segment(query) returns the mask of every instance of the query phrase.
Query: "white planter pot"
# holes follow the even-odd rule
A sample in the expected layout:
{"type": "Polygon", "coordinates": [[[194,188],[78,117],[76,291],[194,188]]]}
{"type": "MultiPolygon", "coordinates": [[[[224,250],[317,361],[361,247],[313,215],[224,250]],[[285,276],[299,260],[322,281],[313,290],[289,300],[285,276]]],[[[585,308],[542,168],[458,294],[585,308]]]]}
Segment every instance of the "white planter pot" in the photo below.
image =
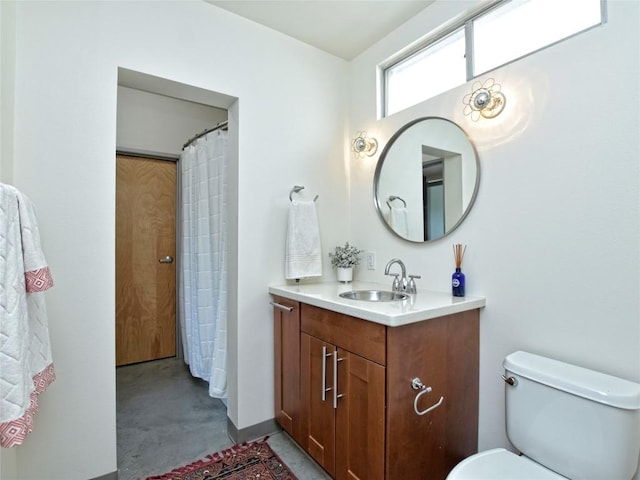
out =
{"type": "Polygon", "coordinates": [[[344,283],[348,283],[352,281],[353,279],[353,267],[348,267],[344,268],[340,267],[337,267],[337,278],[339,282],[344,283]]]}

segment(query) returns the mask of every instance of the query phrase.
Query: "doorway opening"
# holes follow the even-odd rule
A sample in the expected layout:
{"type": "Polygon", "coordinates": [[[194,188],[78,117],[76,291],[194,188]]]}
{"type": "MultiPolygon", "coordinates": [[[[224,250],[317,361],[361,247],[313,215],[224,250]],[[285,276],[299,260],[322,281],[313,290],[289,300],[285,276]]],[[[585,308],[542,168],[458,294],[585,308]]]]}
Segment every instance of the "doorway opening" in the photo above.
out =
{"type": "MultiPolygon", "coordinates": [[[[136,437],[134,444],[152,454],[161,435],[171,435],[174,441],[181,428],[168,433],[167,428],[173,422],[185,426],[188,422],[177,405],[168,405],[174,419],[170,421],[158,402],[171,402],[171,395],[159,395],[139,413],[156,419],[135,431],[131,432],[130,406],[135,404],[137,398],[147,396],[158,384],[182,393],[180,403],[187,401],[195,405],[188,410],[197,416],[196,410],[204,409],[216,422],[214,427],[200,419],[195,422],[212,433],[223,431],[211,447],[214,451],[222,448],[221,441],[230,441],[226,433],[227,410],[220,400],[207,396],[206,382],[192,377],[183,358],[175,305],[177,296],[176,271],[177,244],[176,229],[180,214],[179,170],[178,161],[183,145],[196,134],[223,121],[228,121],[232,154],[229,184],[235,193],[237,182],[237,98],[121,68],[118,73],[117,135],[116,144],[119,154],[116,160],[117,181],[116,236],[117,249],[129,249],[128,258],[135,259],[116,267],[116,366],[120,365],[116,377],[118,445],[118,467],[129,465],[123,455],[135,455],[141,462],[146,452],[122,452],[129,449],[130,441],[121,447],[121,430],[124,435],[140,434],[145,428],[149,436],[148,442],[136,437]],[[139,232],[150,230],[162,223],[163,238],[155,236],[146,239],[119,237],[134,225],[139,232]],[[130,324],[120,328],[120,313],[124,307],[134,307],[133,313],[127,315],[130,324]],[[134,270],[147,280],[126,280],[122,272],[129,273],[134,270]],[[159,178],[166,179],[173,176],[160,191],[162,181],[158,180],[156,170],[160,170],[159,178]],[[139,257],[148,257],[146,267],[137,264],[139,257]],[[130,197],[120,198],[121,190],[129,190],[130,197]],[[126,398],[128,403],[125,411],[119,403],[126,398]],[[122,188],[121,178],[128,178],[126,188],[122,188]],[[173,244],[167,241],[164,237],[171,237],[173,244]],[[142,300],[146,288],[147,300],[142,300]]],[[[229,252],[230,282],[237,276],[237,252],[233,247],[229,252]]],[[[235,204],[230,202],[229,221],[237,231],[237,213],[235,204]]],[[[235,290],[229,290],[228,305],[233,305],[236,297],[235,290]]],[[[235,377],[230,367],[228,383],[235,385],[235,377]]],[[[233,309],[229,309],[229,321],[233,321],[233,309]]],[[[235,245],[233,234],[230,244],[235,245]]]]}
{"type": "Polygon", "coordinates": [[[426,241],[442,237],[447,232],[451,230],[462,214],[462,156],[460,152],[446,150],[427,145],[422,145],[422,181],[424,240],[426,241]]]}

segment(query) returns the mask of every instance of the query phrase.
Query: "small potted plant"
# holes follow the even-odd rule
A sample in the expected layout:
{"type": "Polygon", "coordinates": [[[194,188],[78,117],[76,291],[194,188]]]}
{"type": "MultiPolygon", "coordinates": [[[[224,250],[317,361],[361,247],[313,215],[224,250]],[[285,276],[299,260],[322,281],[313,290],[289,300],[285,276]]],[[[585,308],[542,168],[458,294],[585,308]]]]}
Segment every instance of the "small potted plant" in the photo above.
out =
{"type": "Polygon", "coordinates": [[[347,241],[344,246],[336,246],[333,253],[329,253],[332,266],[337,269],[338,281],[345,283],[351,282],[353,278],[353,268],[359,264],[363,251],[354,246],[350,245],[347,241]]]}

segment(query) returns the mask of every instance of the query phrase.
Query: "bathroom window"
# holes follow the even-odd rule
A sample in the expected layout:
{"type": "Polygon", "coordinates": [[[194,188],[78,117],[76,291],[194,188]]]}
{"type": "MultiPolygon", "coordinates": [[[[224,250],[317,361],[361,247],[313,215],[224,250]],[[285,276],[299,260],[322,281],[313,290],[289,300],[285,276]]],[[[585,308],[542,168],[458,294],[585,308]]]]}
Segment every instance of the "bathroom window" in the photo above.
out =
{"type": "Polygon", "coordinates": [[[466,83],[465,46],[464,30],[461,28],[397,63],[386,71],[386,78],[387,88],[389,92],[387,106],[388,114],[399,111],[446,91],[454,86],[466,83]]]}
{"type": "Polygon", "coordinates": [[[388,116],[462,84],[482,74],[584,31],[605,21],[605,0],[500,0],[439,32],[417,48],[401,54],[382,68],[384,116],[388,116]]]}

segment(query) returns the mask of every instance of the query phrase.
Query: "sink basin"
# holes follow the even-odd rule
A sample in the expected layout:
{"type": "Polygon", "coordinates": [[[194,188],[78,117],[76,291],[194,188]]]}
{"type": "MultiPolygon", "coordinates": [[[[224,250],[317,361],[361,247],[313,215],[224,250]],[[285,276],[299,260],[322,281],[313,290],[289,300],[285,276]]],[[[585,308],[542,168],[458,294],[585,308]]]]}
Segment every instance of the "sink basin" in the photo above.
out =
{"type": "Polygon", "coordinates": [[[375,302],[401,301],[409,298],[408,294],[397,292],[378,290],[353,290],[351,291],[343,292],[338,295],[341,297],[347,299],[375,302]]]}

